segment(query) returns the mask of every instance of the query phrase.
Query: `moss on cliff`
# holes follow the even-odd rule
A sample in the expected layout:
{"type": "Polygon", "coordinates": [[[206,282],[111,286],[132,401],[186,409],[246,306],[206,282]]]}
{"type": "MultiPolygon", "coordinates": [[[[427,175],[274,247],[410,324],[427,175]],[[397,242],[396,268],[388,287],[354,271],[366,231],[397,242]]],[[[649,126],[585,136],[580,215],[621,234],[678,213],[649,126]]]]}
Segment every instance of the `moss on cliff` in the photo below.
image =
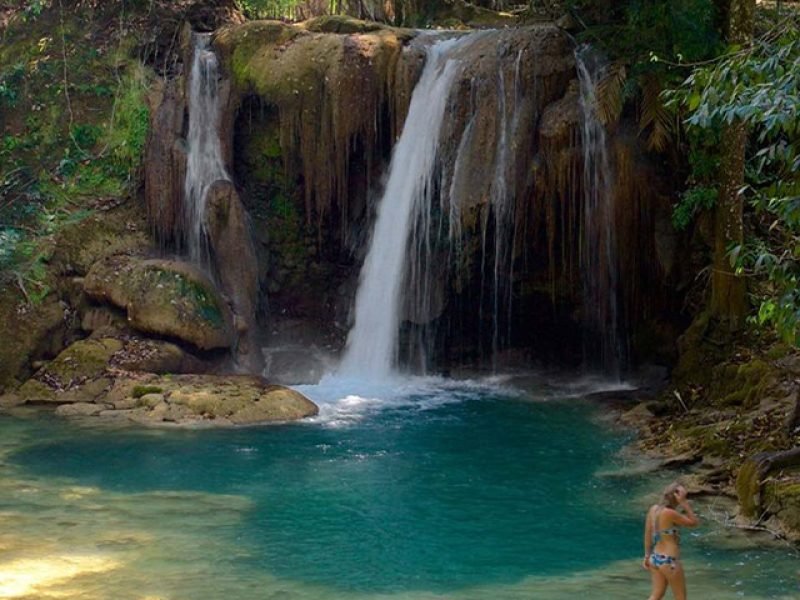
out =
{"type": "Polygon", "coordinates": [[[757,517],[757,512],[760,505],[760,494],[761,482],[757,463],[752,460],[748,460],[740,468],[737,476],[735,486],[740,508],[742,512],[746,517],[751,518],[757,517]]]}
{"type": "Polygon", "coordinates": [[[316,32],[344,26],[349,20],[329,19],[298,26],[266,21],[249,22],[244,25],[225,28],[217,35],[215,43],[241,97],[255,96],[278,113],[280,152],[284,160],[283,166],[293,179],[302,180],[305,215],[307,223],[319,223],[332,206],[347,209],[348,171],[356,152],[367,164],[380,162],[375,155],[384,151],[381,142],[393,138],[394,132],[386,131],[385,116],[395,97],[396,68],[403,42],[411,36],[412,32],[384,27],[355,27],[370,32],[345,35],[316,32]]]}
{"type": "Polygon", "coordinates": [[[743,406],[747,408],[753,407],[761,400],[772,381],[770,366],[762,360],[755,359],[743,364],[723,364],[715,368],[712,376],[711,401],[721,406],[743,406]]]}

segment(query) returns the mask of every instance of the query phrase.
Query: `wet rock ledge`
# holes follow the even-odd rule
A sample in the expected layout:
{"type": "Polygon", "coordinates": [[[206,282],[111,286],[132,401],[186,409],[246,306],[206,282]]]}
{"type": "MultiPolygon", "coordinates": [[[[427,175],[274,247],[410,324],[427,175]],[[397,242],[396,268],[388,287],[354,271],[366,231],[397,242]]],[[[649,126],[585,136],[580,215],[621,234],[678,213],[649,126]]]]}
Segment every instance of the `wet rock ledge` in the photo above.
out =
{"type": "Polygon", "coordinates": [[[34,376],[14,392],[0,396],[0,408],[9,409],[20,406],[53,406],[58,416],[134,422],[146,426],[196,427],[201,426],[227,427],[299,420],[319,413],[317,406],[303,395],[286,387],[270,384],[259,376],[185,373],[175,374],[163,372],[169,370],[200,371],[209,367],[170,342],[136,338],[117,338],[109,337],[78,341],[70,346],[52,361],[43,365],[34,376]],[[147,368],[160,372],[137,370],[147,368]]]}

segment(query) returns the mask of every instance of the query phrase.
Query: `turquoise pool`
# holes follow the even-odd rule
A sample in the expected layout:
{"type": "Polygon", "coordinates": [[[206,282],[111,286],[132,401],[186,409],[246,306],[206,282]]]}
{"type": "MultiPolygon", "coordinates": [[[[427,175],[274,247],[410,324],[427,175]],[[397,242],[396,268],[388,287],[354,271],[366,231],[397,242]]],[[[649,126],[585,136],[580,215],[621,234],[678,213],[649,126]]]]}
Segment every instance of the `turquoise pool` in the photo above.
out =
{"type": "MultiPolygon", "coordinates": [[[[0,418],[3,478],[0,487],[0,596],[22,598],[251,599],[272,598],[546,598],[642,598],[647,596],[647,574],[639,568],[642,517],[650,499],[646,495],[664,481],[630,468],[617,454],[626,442],[624,433],[610,430],[597,419],[599,409],[576,396],[575,389],[550,385],[520,393],[492,382],[461,382],[411,379],[378,386],[336,381],[302,389],[322,406],[320,418],[297,424],[227,430],[157,430],[60,421],[47,416],[34,419],[0,418]]],[[[757,545],[706,518],[706,526],[684,537],[690,591],[712,598],[798,598],[797,555],[786,547],[757,545]]]]}

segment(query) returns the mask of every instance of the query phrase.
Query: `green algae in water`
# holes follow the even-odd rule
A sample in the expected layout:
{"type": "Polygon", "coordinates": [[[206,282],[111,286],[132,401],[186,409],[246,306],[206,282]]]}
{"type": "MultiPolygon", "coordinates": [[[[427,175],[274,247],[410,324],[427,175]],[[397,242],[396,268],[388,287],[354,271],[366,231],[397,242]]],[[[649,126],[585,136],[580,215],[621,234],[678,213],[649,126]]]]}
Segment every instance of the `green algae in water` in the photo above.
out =
{"type": "MultiPolygon", "coordinates": [[[[41,501],[36,514],[47,514],[48,535],[69,540],[98,538],[92,549],[123,557],[116,572],[91,575],[111,589],[132,585],[125,593],[175,594],[174,598],[263,598],[275,594],[290,598],[372,598],[389,594],[402,598],[570,598],[572,594],[604,589],[604,597],[645,597],[648,577],[637,565],[641,550],[641,515],[647,503],[636,500],[642,479],[599,476],[624,440],[597,425],[582,402],[532,402],[485,392],[410,396],[402,403],[384,404],[366,397],[347,398],[315,422],[285,426],[217,431],[94,430],[52,420],[28,426],[27,441],[9,442],[11,468],[43,490],[53,487],[55,499],[41,501]],[[77,497],[74,506],[58,507],[70,494],[77,497]]],[[[778,553],[765,551],[758,555],[715,550],[699,537],[687,536],[686,547],[691,590],[703,589],[705,598],[790,598],[797,585],[778,553]],[[736,583],[737,560],[751,565],[745,580],[736,583]]],[[[14,510],[31,518],[32,502],[1,487],[0,511],[14,510]]],[[[5,439],[14,439],[19,423],[0,420],[5,439]]]]}

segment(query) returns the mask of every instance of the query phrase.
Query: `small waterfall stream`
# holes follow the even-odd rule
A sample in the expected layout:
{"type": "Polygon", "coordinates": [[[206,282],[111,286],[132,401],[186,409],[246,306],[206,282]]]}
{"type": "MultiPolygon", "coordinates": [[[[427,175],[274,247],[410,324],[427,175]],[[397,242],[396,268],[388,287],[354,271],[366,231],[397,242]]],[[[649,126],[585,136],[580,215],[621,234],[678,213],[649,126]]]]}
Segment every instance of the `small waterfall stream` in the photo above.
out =
{"type": "Polygon", "coordinates": [[[614,190],[613,173],[610,162],[605,127],[597,115],[597,90],[605,72],[604,61],[597,51],[586,44],[576,49],[575,56],[580,89],[581,130],[583,155],[583,232],[580,255],[583,283],[586,326],[599,337],[599,355],[602,366],[609,375],[619,377],[624,361],[624,350],[621,337],[618,294],[619,262],[615,226],[616,204],[614,190]]]}
{"type": "Polygon", "coordinates": [[[231,181],[224,165],[219,134],[220,120],[219,73],[218,58],[210,46],[211,34],[192,33],[194,47],[192,65],[189,81],[189,125],[187,139],[187,160],[184,190],[184,213],[187,251],[191,260],[202,266],[209,266],[209,256],[205,220],[208,189],[217,180],[231,181]]]}
{"type": "Polygon", "coordinates": [[[405,272],[410,230],[418,214],[429,216],[435,185],[433,179],[441,130],[450,89],[458,71],[459,62],[451,57],[452,51],[480,34],[472,34],[460,38],[437,41],[427,51],[427,59],[419,81],[414,90],[404,128],[393,152],[386,188],[380,203],[368,254],[362,269],[355,307],[355,323],[349,334],[345,353],[339,369],[340,373],[378,379],[390,375],[396,362],[398,334],[403,306],[402,288],[405,272]]]}
{"type": "MultiPolygon", "coordinates": [[[[505,71],[498,72],[498,96],[501,108],[500,131],[495,161],[490,203],[493,209],[494,225],[494,258],[492,272],[492,295],[491,299],[492,319],[492,362],[495,369],[498,351],[508,342],[513,296],[513,257],[515,241],[515,199],[513,191],[508,188],[516,181],[513,141],[519,122],[521,100],[520,67],[523,54],[521,49],[517,54],[511,74],[513,83],[511,99],[513,103],[509,107],[506,95],[507,79],[505,71]],[[501,323],[502,315],[507,319],[506,328],[501,323]]],[[[484,241],[487,234],[484,229],[484,241]]]]}

